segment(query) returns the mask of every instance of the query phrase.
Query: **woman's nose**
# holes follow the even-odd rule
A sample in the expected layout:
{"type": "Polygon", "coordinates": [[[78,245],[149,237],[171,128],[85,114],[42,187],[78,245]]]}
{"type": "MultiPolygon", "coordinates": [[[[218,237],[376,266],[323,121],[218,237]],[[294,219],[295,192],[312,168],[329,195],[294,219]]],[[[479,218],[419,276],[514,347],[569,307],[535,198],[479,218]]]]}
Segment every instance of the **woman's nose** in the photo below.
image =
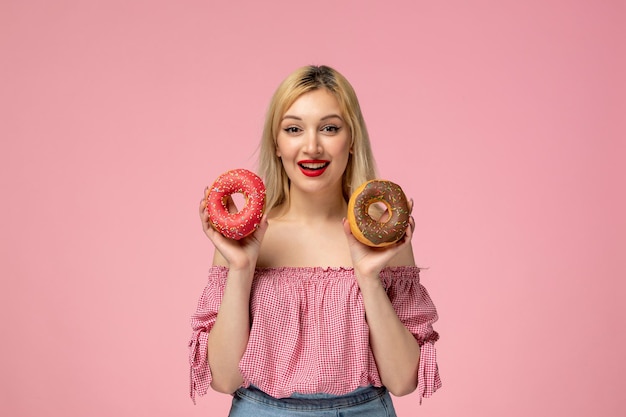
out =
{"type": "Polygon", "coordinates": [[[309,154],[318,154],[322,153],[321,144],[316,130],[313,132],[308,132],[306,136],[305,152],[309,154]]]}

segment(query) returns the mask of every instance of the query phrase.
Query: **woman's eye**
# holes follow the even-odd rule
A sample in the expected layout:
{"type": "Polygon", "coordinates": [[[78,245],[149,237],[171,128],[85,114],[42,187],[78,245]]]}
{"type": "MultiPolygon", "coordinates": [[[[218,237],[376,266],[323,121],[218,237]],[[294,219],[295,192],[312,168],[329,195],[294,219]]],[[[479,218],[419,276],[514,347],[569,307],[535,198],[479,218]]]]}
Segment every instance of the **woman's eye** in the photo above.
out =
{"type": "Polygon", "coordinates": [[[288,133],[293,134],[297,133],[301,130],[299,127],[295,126],[290,126],[285,128],[284,127],[284,131],[288,133]]]}
{"type": "Polygon", "coordinates": [[[337,126],[331,125],[327,125],[322,128],[322,131],[330,133],[336,133],[341,129],[337,126]]]}

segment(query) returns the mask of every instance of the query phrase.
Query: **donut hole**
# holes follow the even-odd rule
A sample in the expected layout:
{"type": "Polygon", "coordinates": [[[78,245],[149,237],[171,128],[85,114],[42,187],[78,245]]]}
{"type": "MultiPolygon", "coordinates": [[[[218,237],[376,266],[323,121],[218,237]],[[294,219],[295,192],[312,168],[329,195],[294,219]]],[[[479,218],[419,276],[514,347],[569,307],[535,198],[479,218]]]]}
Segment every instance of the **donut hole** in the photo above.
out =
{"type": "Polygon", "coordinates": [[[389,211],[392,209],[389,205],[382,201],[375,201],[370,203],[367,209],[367,214],[373,219],[380,222],[386,222],[389,218],[389,211]]]}
{"type": "Polygon", "coordinates": [[[243,193],[233,193],[232,195],[228,195],[223,198],[223,202],[229,213],[232,214],[238,213],[245,205],[246,199],[243,193]]]}

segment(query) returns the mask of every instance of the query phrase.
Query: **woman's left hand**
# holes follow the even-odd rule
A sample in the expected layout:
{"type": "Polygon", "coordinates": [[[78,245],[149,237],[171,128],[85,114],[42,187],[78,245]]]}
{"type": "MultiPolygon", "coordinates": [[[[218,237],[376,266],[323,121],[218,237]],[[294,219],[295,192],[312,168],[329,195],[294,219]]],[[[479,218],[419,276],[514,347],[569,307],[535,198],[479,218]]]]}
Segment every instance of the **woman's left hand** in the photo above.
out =
{"type": "MultiPolygon", "coordinates": [[[[343,220],[344,231],[348,240],[353,266],[357,279],[378,278],[378,275],[383,268],[388,265],[392,258],[409,246],[415,226],[414,218],[410,216],[406,232],[402,239],[395,243],[384,247],[371,247],[358,241],[352,233],[347,219],[343,220]]],[[[412,212],[413,206],[412,199],[409,203],[409,211],[412,212]]],[[[387,215],[387,213],[383,213],[383,217],[387,215]]]]}

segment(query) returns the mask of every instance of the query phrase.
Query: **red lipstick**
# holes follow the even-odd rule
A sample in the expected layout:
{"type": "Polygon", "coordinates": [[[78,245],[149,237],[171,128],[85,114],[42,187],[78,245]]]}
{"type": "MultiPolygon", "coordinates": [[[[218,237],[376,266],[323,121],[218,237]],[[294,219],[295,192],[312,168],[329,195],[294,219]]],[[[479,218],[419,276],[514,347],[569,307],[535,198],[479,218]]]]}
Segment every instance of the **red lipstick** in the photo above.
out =
{"type": "Polygon", "coordinates": [[[323,174],[330,163],[330,161],[324,160],[302,160],[298,162],[299,168],[303,174],[309,177],[315,177],[319,176],[323,174]]]}

